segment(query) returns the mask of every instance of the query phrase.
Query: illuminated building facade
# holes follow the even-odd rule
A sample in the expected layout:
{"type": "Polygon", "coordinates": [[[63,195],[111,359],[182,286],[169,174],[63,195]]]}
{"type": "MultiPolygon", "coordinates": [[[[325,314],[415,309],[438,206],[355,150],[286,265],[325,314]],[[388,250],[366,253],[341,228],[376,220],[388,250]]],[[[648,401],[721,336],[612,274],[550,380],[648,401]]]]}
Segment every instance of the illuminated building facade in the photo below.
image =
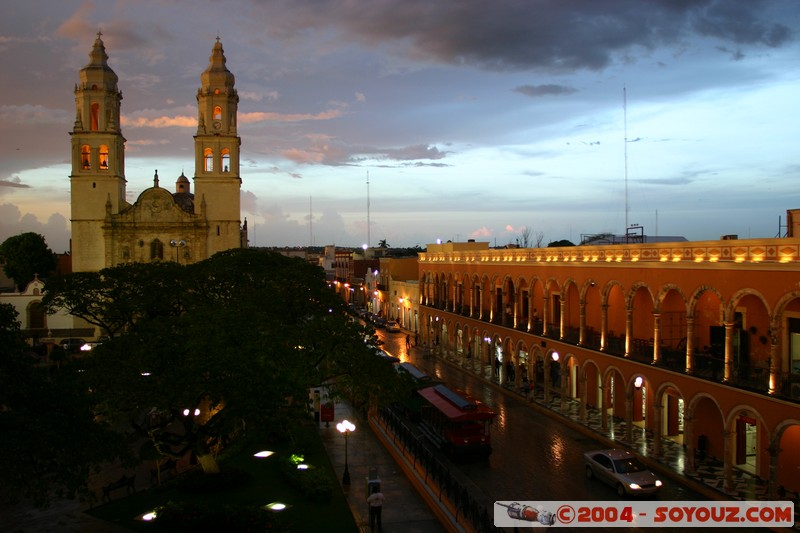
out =
{"type": "Polygon", "coordinates": [[[769,481],[772,496],[782,487],[800,491],[800,311],[800,237],[789,238],[537,248],[489,249],[487,243],[453,243],[430,245],[419,257],[421,339],[456,364],[485,378],[518,387],[527,382],[543,390],[546,398],[560,397],[563,408],[567,401],[578,400],[583,417],[588,407],[600,410],[604,429],[621,421],[641,426],[655,434],[655,454],[661,454],[661,439],[673,439],[685,445],[688,471],[694,471],[698,443],[704,453],[724,461],[726,486],[732,486],[733,469],[740,469],[769,481]]]}

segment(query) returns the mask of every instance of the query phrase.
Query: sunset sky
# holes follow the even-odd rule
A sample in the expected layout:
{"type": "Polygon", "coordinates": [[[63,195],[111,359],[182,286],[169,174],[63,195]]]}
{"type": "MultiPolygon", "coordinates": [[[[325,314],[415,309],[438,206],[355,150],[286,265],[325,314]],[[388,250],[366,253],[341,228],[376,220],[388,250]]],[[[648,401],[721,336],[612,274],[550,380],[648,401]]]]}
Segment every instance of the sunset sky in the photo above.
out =
{"type": "Polygon", "coordinates": [[[155,170],[169,189],[182,171],[192,178],[197,109],[195,96],[216,38],[220,37],[239,95],[239,131],[242,141],[242,217],[248,219],[250,246],[373,245],[420,246],[443,239],[514,243],[526,227],[547,242],[563,239],[579,242],[582,234],[624,233],[626,223],[644,226],[646,234],[704,240],[737,233],[740,238],[778,236],[787,209],[800,208],[800,6],[796,0],[437,0],[118,0],[114,1],[14,0],[0,5],[0,61],[4,89],[0,115],[0,241],[28,230],[43,234],[53,251],[65,252],[69,245],[69,135],[76,115],[73,90],[99,30],[120,83],[129,203],[152,184],[155,170]]]}

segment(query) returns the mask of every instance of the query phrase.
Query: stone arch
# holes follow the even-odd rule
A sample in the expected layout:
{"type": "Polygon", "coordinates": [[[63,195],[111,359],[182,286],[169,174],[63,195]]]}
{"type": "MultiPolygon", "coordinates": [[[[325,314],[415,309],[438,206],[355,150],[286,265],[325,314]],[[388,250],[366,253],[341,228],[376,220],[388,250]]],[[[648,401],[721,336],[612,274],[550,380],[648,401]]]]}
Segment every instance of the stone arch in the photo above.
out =
{"type": "Polygon", "coordinates": [[[683,393],[679,386],[670,381],[665,381],[658,386],[654,393],[654,404],[656,417],[654,421],[654,428],[656,436],[671,439],[683,444],[685,433],[685,398],[683,393]],[[683,408],[680,407],[683,402],[683,408]]]}
{"type": "Polygon", "coordinates": [[[640,288],[641,289],[645,289],[651,300],[650,302],[651,308],[655,308],[656,302],[651,288],[648,283],[641,281],[634,283],[629,289],[625,300],[626,308],[629,309],[633,307],[633,301],[640,288]]]}
{"type": "Polygon", "coordinates": [[[689,471],[694,470],[694,462],[695,450],[698,450],[701,460],[705,455],[722,459],[724,450],[725,416],[720,405],[714,396],[705,392],[700,392],[692,396],[685,408],[687,422],[685,426],[684,437],[687,458],[690,462],[689,471]]]}
{"type": "Polygon", "coordinates": [[[760,291],[754,289],[746,288],[738,291],[732,295],[725,308],[725,317],[727,321],[732,321],[736,305],[740,300],[747,296],[752,296],[758,299],[762,304],[767,312],[768,316],[771,316],[771,312],[770,307],[771,307],[760,291]]]}
{"type": "MultiPolygon", "coordinates": [[[[725,419],[725,429],[731,437],[729,449],[729,456],[724,459],[726,463],[730,462],[730,466],[734,466],[745,470],[755,475],[759,475],[764,467],[761,462],[762,450],[769,449],[771,435],[769,427],[758,409],[748,404],[739,404],[730,409],[725,419]],[[755,421],[755,435],[748,435],[747,428],[750,419],[755,421]],[[749,453],[752,448],[753,454],[749,453]]],[[[726,471],[730,467],[726,465],[726,471]]]]}
{"type": "Polygon", "coordinates": [[[561,289],[562,315],[561,324],[555,325],[561,329],[564,340],[572,344],[578,344],[580,340],[580,321],[582,302],[580,287],[574,278],[569,277],[563,281],[561,289]]]}
{"type": "MultiPolygon", "coordinates": [[[[800,468],[800,456],[795,452],[800,446],[800,418],[784,419],[776,426],[771,442],[770,457],[775,466],[770,468],[771,477],[770,481],[777,487],[782,487],[800,493],[800,477],[795,474],[800,468]]],[[[777,497],[783,497],[778,492],[777,497]]]]}
{"type": "MultiPolygon", "coordinates": [[[[653,394],[653,390],[649,379],[646,372],[642,371],[635,371],[626,379],[625,386],[625,396],[626,402],[625,419],[627,423],[626,428],[626,438],[629,442],[633,442],[632,435],[633,425],[640,424],[646,429],[652,429],[653,394]]],[[[647,450],[639,450],[643,452],[647,450]]]]}
{"type": "Polygon", "coordinates": [[[562,403],[569,399],[580,398],[581,391],[579,386],[580,382],[579,369],[580,371],[580,362],[577,356],[571,352],[567,352],[560,358],[561,370],[561,393],[562,403]]]}
{"type": "Polygon", "coordinates": [[[583,362],[581,370],[581,383],[583,383],[583,394],[581,398],[583,404],[589,407],[600,409],[603,407],[602,387],[602,372],[598,364],[593,359],[588,359],[583,362]]]}
{"type": "Polygon", "coordinates": [[[604,320],[604,316],[602,302],[602,293],[600,287],[594,279],[588,278],[584,282],[581,288],[581,316],[583,335],[581,341],[582,345],[598,350],[601,348],[601,338],[603,330],[604,320]]]}
{"type": "Polygon", "coordinates": [[[668,295],[669,293],[673,291],[678,293],[682,299],[688,313],[688,300],[681,287],[673,283],[667,283],[662,286],[655,298],[654,312],[660,313],[664,300],[668,295]]]}
{"type": "Polygon", "coordinates": [[[532,363],[530,350],[528,349],[528,345],[524,340],[520,339],[515,342],[515,350],[517,369],[517,375],[515,383],[516,386],[521,386],[526,385],[530,382],[532,370],[532,363]]]}

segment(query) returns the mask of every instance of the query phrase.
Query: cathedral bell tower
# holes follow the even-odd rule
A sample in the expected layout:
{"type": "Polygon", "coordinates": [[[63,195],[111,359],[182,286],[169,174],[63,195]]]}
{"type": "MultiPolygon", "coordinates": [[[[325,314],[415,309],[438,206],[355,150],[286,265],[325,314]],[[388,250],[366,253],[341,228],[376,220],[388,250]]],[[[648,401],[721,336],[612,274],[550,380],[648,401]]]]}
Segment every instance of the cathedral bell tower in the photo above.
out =
{"type": "Polygon", "coordinates": [[[120,127],[120,107],[122,95],[117,86],[118,78],[107,62],[108,58],[99,32],[90,54],[90,61],[79,73],[79,82],[75,87],[76,117],[71,135],[71,203],[72,259],[74,271],[95,271],[105,267],[105,255],[102,225],[108,211],[116,213],[126,205],[126,181],[124,175],[124,140],[120,127]]]}
{"type": "Polygon", "coordinates": [[[207,248],[209,257],[219,251],[240,247],[240,192],[241,186],[239,149],[241,142],[237,132],[238,93],[234,87],[235,77],[227,68],[225,55],[218,37],[212,51],[208,68],[201,75],[201,86],[197,91],[198,113],[198,125],[195,140],[195,212],[205,217],[209,226],[207,248]]]}

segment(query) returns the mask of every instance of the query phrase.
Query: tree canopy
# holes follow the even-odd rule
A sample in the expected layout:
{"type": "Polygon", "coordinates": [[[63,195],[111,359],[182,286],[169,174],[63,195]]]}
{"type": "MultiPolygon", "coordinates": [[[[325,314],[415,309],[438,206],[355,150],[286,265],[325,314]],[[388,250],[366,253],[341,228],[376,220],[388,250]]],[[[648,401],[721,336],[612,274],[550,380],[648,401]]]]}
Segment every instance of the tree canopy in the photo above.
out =
{"type": "Polygon", "coordinates": [[[179,457],[191,450],[208,472],[215,469],[208,447],[242,427],[275,435],[284,433],[296,420],[309,416],[309,388],[328,386],[332,394],[346,394],[353,402],[364,402],[372,393],[390,402],[395,388],[392,369],[363,343],[368,332],[345,312],[345,303],[327,286],[323,270],[302,260],[263,250],[242,249],[228,251],[196,264],[155,263],[122,265],[95,273],[79,273],[47,284],[46,306],[61,307],[106,329],[114,338],[96,348],[84,362],[86,371],[83,375],[107,418],[128,421],[143,435],[147,435],[163,455],[179,457]]]}
{"type": "Polygon", "coordinates": [[[5,274],[15,282],[18,290],[23,290],[38,273],[40,279],[45,279],[56,270],[57,262],[56,256],[48,247],[43,236],[36,233],[29,232],[7,238],[0,246],[0,255],[4,263],[3,267],[5,274]]]}
{"type": "Polygon", "coordinates": [[[15,309],[9,304],[0,304],[0,343],[3,347],[3,355],[0,360],[0,476],[5,496],[29,498],[39,506],[44,506],[54,497],[72,497],[86,492],[89,471],[106,461],[127,457],[127,447],[122,436],[114,432],[105,424],[95,420],[90,394],[75,377],[74,367],[67,365],[59,369],[37,366],[29,355],[20,330],[15,309]]]}

